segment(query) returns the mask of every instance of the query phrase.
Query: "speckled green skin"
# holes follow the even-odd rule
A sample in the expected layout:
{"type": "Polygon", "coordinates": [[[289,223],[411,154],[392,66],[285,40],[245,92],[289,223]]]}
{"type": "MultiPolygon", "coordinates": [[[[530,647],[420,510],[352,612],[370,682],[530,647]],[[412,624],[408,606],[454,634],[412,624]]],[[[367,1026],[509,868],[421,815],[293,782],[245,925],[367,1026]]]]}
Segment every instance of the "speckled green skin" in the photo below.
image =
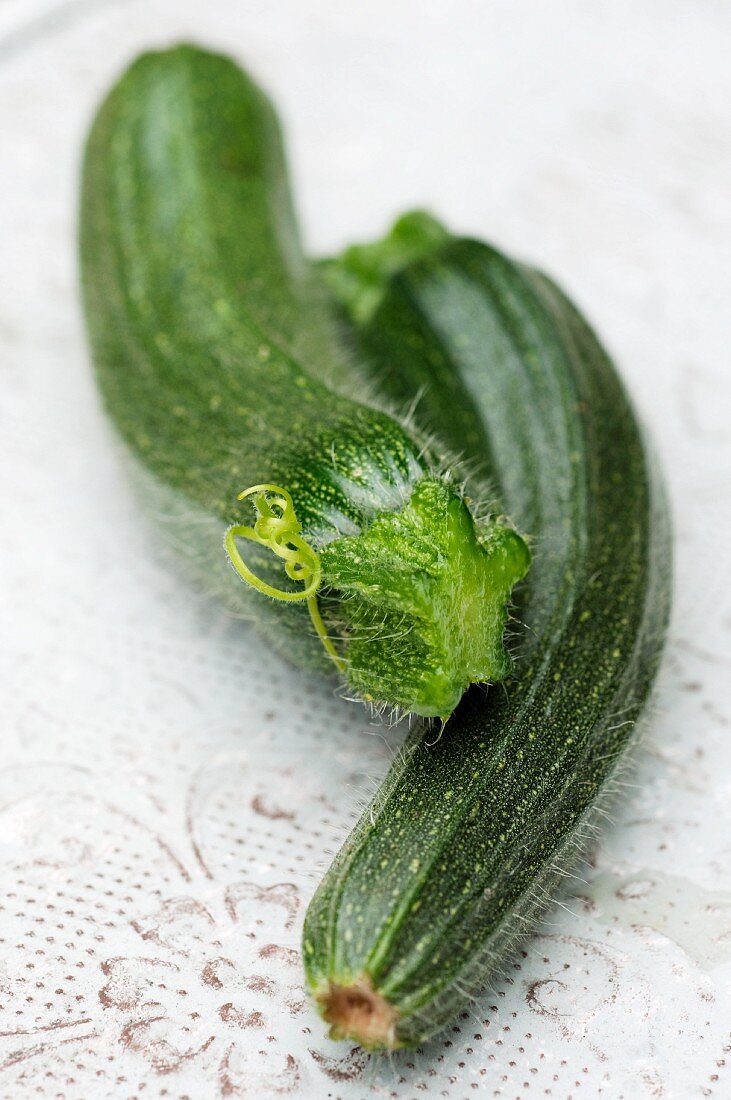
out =
{"type": "MultiPolygon", "coordinates": [[[[329,981],[346,986],[364,974],[399,1013],[393,1045],[416,1045],[444,1026],[497,973],[544,903],[570,854],[575,855],[594,820],[594,812],[629,741],[656,672],[668,615],[670,584],[669,525],[663,490],[627,396],[609,359],[578,312],[548,280],[474,240],[454,240],[434,249],[387,284],[377,301],[369,275],[366,306],[352,336],[386,391],[396,400],[423,391],[417,415],[469,459],[481,460],[510,515],[534,535],[534,565],[519,598],[518,616],[525,624],[521,655],[505,692],[468,691],[439,740],[422,728],[413,732],[376,797],[326,875],[307,912],[303,941],[308,983],[316,998],[326,998],[329,981]]],[[[329,266],[326,275],[350,315],[356,318],[351,252],[345,273],[329,266]]]]}
{"type": "MultiPolygon", "coordinates": [[[[276,120],[265,97],[230,60],[186,46],[143,56],[128,69],[100,109],[88,140],[84,164],[81,216],[81,247],[84,300],[95,367],[107,410],[135,459],[153,477],[155,510],[174,517],[174,536],[208,581],[223,561],[222,537],[230,524],[252,522],[251,503],[239,505],[236,494],[258,483],[276,483],[290,492],[305,538],[322,558],[324,620],[345,663],[348,686],[370,700],[428,716],[449,714],[470,682],[499,679],[509,668],[502,637],[509,591],[529,565],[525,545],[512,529],[490,520],[476,528],[458,490],[436,471],[439,460],[395,418],[346,394],[336,384],[345,377],[299,249],[276,120]]],[[[229,570],[219,587],[236,607],[244,596],[274,623],[274,636],[293,659],[334,671],[300,604],[283,606],[251,591],[229,570]]],[[[249,543],[241,547],[253,569],[274,587],[282,587],[281,563],[265,549],[249,543]]]]}

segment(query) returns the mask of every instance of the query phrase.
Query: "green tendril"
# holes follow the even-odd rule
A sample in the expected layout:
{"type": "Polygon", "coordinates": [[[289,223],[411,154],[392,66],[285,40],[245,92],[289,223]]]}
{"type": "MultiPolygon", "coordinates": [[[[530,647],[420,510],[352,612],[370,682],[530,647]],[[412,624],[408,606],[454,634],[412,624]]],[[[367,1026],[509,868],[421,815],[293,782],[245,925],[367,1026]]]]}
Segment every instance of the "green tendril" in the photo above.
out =
{"type": "Polygon", "coordinates": [[[326,651],[341,672],[345,670],[345,662],[340,658],[327,634],[320,612],[316,596],[322,577],[319,557],[315,551],[301,536],[301,525],[297,519],[291,495],[285,490],[273,484],[260,484],[238,493],[238,501],[253,496],[257,515],[253,526],[235,525],[229,528],[224,539],[225,548],[236,571],[244,581],[259,591],[273,598],[289,601],[306,600],[313,625],[326,651]],[[283,561],[286,575],[294,582],[305,584],[304,589],[296,591],[275,588],[255,575],[244,562],[236,543],[237,538],[245,538],[268,548],[283,561]]]}

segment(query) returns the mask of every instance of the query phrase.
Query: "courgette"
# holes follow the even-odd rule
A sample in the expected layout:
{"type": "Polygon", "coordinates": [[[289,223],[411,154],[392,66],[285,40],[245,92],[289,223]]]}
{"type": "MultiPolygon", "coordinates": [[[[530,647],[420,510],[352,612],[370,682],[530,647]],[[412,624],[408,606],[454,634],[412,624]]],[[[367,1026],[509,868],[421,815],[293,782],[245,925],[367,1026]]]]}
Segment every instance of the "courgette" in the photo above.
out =
{"type": "Polygon", "coordinates": [[[511,665],[502,639],[510,591],[529,566],[525,542],[503,521],[485,516],[476,524],[442,454],[402,420],[363,398],[363,385],[344,370],[301,251],[291,207],[277,122],[266,98],[231,60],[185,45],[139,58],[117,83],[97,114],[86,147],[82,185],[81,251],[84,304],[97,378],[108,410],[173,540],[205,581],[238,611],[253,607],[280,649],[302,664],[340,673],[350,689],[367,700],[427,716],[448,716],[469,684],[502,679],[511,665]],[[224,569],[223,540],[236,571],[224,569]]]}
{"type": "Polygon", "coordinates": [[[502,691],[468,691],[438,740],[423,726],[412,733],[371,805],[334,861],[310,904],[304,927],[303,953],[308,985],[332,1035],[378,1049],[418,1045],[441,1028],[502,969],[592,830],[655,677],[668,617],[671,567],[668,512],[660,475],[629,400],[609,358],[580,313],[551,281],[476,240],[434,238],[434,226],[419,214],[408,217],[384,243],[380,285],[378,247],[353,248],[323,270],[348,325],[352,344],[393,399],[420,397],[416,412],[425,427],[483,467],[506,511],[534,537],[534,566],[518,597],[516,616],[523,624],[515,674],[502,691]],[[398,238],[418,236],[420,223],[426,227],[424,257],[393,273],[398,238]]]}

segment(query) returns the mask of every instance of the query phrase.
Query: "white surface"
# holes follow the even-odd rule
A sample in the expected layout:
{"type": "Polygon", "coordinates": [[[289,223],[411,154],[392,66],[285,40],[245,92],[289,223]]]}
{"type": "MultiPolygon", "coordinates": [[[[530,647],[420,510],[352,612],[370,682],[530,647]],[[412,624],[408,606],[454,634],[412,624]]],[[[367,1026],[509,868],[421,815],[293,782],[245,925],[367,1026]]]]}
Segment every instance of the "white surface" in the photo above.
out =
{"type": "Polygon", "coordinates": [[[720,0],[375,3],[122,0],[3,0],[0,14],[0,120],[2,605],[0,828],[0,1095],[4,1097],[418,1097],[678,1097],[731,1095],[731,745],[728,698],[731,618],[728,281],[731,174],[731,7],[720,0]],[[76,295],[74,225],[79,144],[99,94],[136,50],[183,36],[228,49],[262,77],[285,115],[306,237],[320,251],[379,231],[394,212],[418,203],[543,265],[572,290],[611,344],[658,442],[670,480],[677,524],[678,592],[670,650],[654,717],[632,782],[586,878],[525,948],[511,982],[489,993],[423,1054],[373,1061],[325,1039],[321,1022],[302,1001],[295,949],[305,903],[356,808],[384,771],[397,737],[369,727],[360,711],[287,669],[171,574],[123,477],[93,390],[76,295]]]}

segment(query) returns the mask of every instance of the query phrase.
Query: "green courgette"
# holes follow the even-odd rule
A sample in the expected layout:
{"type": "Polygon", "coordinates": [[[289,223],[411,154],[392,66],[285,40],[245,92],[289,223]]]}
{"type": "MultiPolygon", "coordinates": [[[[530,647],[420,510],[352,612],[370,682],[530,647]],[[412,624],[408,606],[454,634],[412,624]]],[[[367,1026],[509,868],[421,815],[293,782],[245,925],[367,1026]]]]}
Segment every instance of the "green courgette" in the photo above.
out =
{"type": "Polygon", "coordinates": [[[382,260],[377,247],[355,248],[323,269],[350,327],[352,343],[393,400],[412,400],[418,392],[417,417],[469,460],[479,461],[508,513],[534,536],[534,565],[518,599],[517,618],[523,623],[519,659],[505,691],[468,691],[438,740],[423,727],[412,732],[380,790],[319,887],[307,913],[302,948],[308,985],[333,1034],[372,1048],[414,1046],[437,1032],[501,970],[591,831],[656,674],[669,610],[671,562],[668,515],[661,479],[627,395],[604,349],[574,306],[547,278],[474,240],[440,238],[424,215],[412,215],[384,242],[382,260]],[[399,240],[417,238],[424,225],[424,257],[393,274],[399,240]]]}
{"type": "Polygon", "coordinates": [[[94,362],[105,404],[173,540],[208,584],[237,610],[254,608],[280,649],[302,664],[340,673],[350,689],[366,700],[427,716],[448,716],[469,683],[500,680],[511,666],[502,640],[510,591],[529,566],[526,544],[505,522],[485,516],[476,524],[442,453],[402,420],[363,398],[363,385],[344,370],[297,239],[276,119],[265,97],[231,60],[186,46],[138,58],[113,89],[95,118],[85,152],[81,212],[81,250],[84,302],[94,362]],[[237,575],[224,565],[223,540],[237,575]]]}

